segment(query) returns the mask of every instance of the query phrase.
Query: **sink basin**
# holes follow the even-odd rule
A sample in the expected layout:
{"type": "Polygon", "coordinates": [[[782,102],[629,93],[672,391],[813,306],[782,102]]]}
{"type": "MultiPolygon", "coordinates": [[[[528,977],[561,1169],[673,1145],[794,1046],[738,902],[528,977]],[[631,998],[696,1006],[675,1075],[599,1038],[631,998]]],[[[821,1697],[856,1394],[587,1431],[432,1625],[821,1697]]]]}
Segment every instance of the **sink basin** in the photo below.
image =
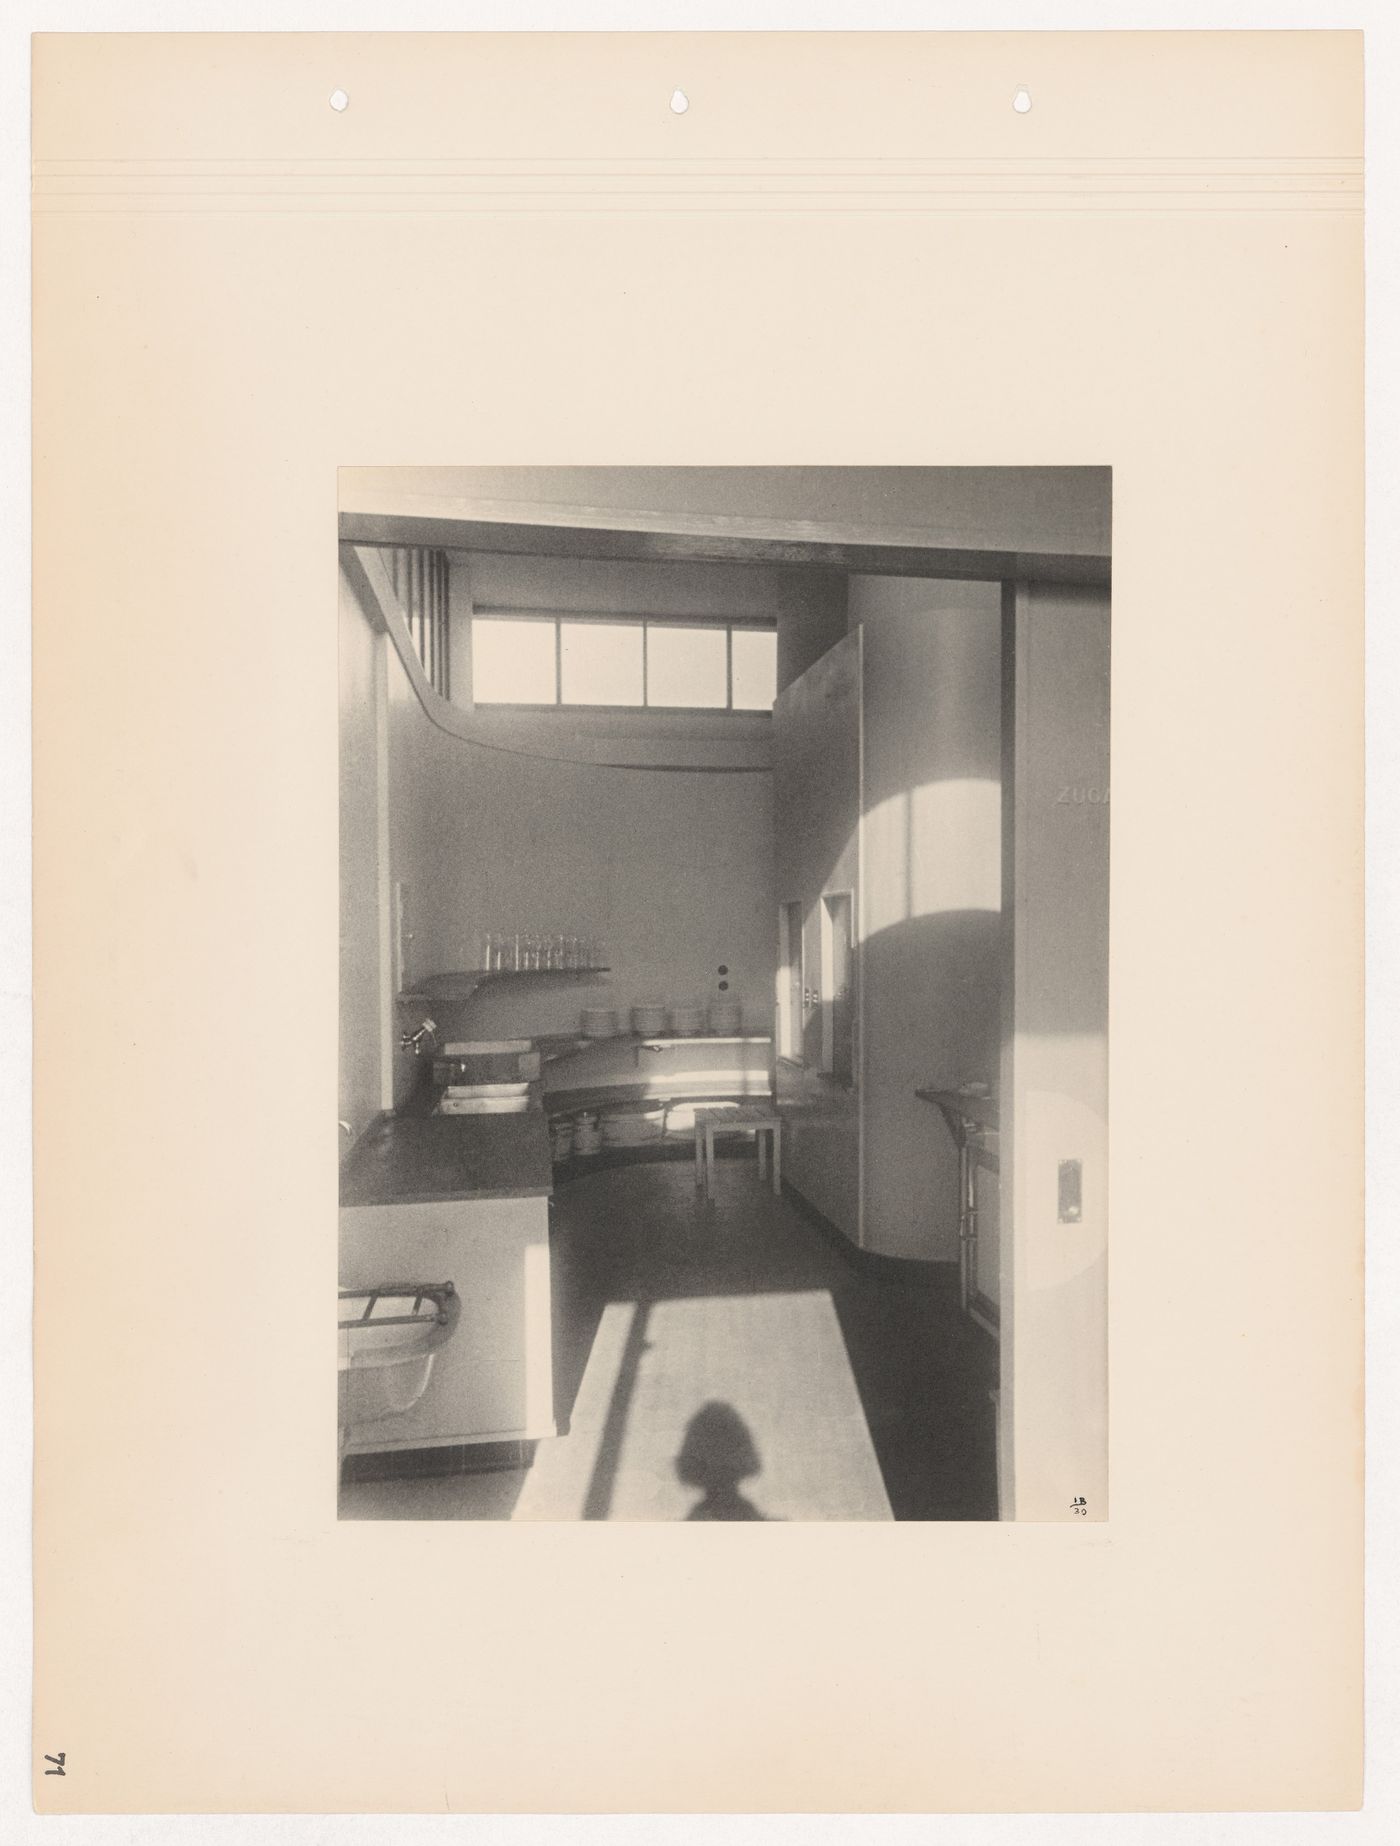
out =
{"type": "Polygon", "coordinates": [[[446,1043],[442,1049],[442,1056],[449,1057],[481,1056],[531,1052],[535,1043],[529,1039],[504,1039],[488,1041],[456,1041],[446,1043]]]}
{"type": "Polygon", "coordinates": [[[435,1112],[440,1115],[501,1113],[524,1114],[540,1107],[529,1094],[462,1097],[443,1096],[435,1112]]]}
{"type": "Polygon", "coordinates": [[[528,1080],[508,1082],[486,1082],[475,1084],[448,1084],[443,1092],[443,1101],[459,1101],[477,1098],[519,1096],[529,1095],[531,1085],[528,1080]]]}

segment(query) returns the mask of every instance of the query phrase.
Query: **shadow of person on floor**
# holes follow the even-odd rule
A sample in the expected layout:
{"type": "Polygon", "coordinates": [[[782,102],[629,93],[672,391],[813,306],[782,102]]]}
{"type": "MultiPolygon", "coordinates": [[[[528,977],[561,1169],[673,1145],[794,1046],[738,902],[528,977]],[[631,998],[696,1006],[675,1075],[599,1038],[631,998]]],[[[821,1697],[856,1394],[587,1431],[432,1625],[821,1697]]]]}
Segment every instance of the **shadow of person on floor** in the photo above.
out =
{"type": "Polygon", "coordinates": [[[741,1416],[727,1402],[709,1401],[691,1418],[675,1466],[680,1481],[702,1491],[702,1497],[687,1515],[687,1520],[764,1520],[765,1516],[739,1490],[739,1483],[760,1473],[761,1464],[751,1433],[741,1416]]]}

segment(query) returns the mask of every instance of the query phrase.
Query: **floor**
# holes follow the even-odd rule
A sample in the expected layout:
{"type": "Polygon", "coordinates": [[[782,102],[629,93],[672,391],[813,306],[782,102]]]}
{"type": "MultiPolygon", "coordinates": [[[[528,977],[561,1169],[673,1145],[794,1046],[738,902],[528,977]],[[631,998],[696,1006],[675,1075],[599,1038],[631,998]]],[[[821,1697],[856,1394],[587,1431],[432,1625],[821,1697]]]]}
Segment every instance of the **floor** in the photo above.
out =
{"type": "Polygon", "coordinates": [[[996,1380],[996,1345],[960,1314],[949,1290],[869,1275],[786,1200],[772,1197],[749,1158],[720,1161],[712,1201],[698,1203],[689,1162],[661,1161],[612,1167],[567,1181],[558,1189],[552,1239],[557,1407],[566,1435],[538,1444],[531,1465],[470,1470],[471,1450],[430,1458],[449,1471],[423,1478],[349,1481],[341,1490],[341,1517],[431,1519],[661,1519],[980,1520],[996,1518],[994,1425],[989,1393],[996,1380]]]}

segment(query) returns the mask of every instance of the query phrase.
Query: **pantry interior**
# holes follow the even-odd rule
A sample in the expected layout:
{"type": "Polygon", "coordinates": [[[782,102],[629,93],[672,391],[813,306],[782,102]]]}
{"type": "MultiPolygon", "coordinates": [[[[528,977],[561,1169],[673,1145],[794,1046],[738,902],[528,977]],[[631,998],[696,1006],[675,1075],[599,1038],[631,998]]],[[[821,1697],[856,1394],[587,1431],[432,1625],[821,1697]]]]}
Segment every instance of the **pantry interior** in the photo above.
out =
{"type": "Polygon", "coordinates": [[[1070,1518],[1106,1516],[1107,1009],[1110,473],[1106,468],[343,469],[339,488],[341,1285],[364,1291],[446,1262],[462,1314],[417,1408],[353,1433],[341,1462],[341,1512],[349,1517],[1070,1518]],[[710,1186],[696,1186],[695,1110],[773,1115],[777,1133],[723,1137],[710,1186]],[[771,1138],[779,1173],[757,1172],[771,1138]]]}

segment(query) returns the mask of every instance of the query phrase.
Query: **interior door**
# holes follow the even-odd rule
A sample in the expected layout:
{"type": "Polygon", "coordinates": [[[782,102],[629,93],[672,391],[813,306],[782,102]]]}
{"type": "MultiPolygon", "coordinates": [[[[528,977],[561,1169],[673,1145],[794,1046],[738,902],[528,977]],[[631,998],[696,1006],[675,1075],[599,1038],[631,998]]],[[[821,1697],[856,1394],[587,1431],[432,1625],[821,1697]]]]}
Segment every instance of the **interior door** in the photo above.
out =
{"type": "Polygon", "coordinates": [[[861,1166],[857,1042],[858,949],[852,892],[857,888],[860,814],[861,639],[858,631],[847,636],[780,694],[774,706],[775,863],[790,945],[800,939],[800,964],[789,954],[784,988],[792,995],[793,1038],[783,1043],[777,1062],[778,1106],[784,1122],[783,1176],[802,1197],[854,1242],[860,1242],[861,1166]]]}
{"type": "Polygon", "coordinates": [[[1002,1293],[1000,1453],[1003,1516],[1038,1520],[1105,1519],[1108,1511],[1107,1418],[1109,795],[1110,606],[1107,591],[1073,586],[1021,584],[1007,590],[1003,616],[1003,682],[1010,704],[1004,729],[1007,969],[1001,1081],[1000,1285],[1002,1293]]]}

